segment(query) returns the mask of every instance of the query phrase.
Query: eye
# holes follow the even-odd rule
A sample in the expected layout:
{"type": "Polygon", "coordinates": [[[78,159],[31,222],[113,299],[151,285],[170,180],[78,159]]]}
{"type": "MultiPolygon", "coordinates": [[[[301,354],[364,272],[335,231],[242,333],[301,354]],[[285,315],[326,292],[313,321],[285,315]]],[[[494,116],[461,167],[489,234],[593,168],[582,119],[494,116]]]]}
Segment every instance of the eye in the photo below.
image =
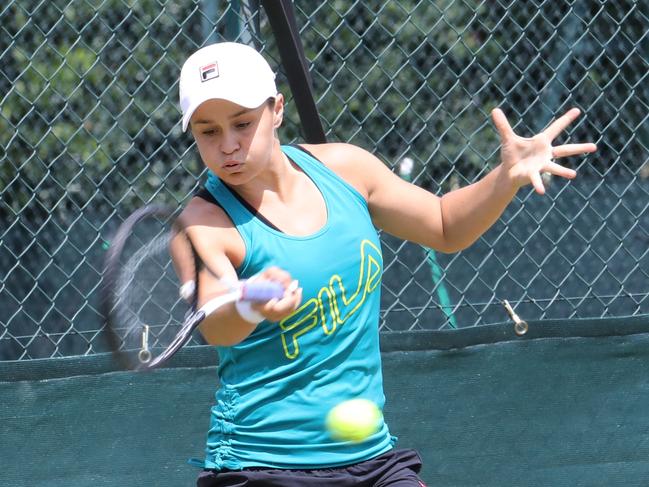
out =
{"type": "Polygon", "coordinates": [[[203,136],[204,135],[207,136],[211,136],[216,134],[216,130],[212,128],[208,129],[206,129],[201,132],[203,136]]]}
{"type": "Polygon", "coordinates": [[[250,122],[240,122],[236,124],[236,128],[240,129],[244,129],[250,126],[250,122]]]}

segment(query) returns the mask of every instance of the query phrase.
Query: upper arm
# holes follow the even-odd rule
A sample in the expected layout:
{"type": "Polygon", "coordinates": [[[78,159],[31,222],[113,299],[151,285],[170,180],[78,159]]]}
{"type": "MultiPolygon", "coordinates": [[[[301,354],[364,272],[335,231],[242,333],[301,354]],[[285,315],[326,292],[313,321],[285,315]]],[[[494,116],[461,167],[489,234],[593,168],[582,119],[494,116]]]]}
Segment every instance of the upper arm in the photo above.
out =
{"type": "MultiPolygon", "coordinates": [[[[237,230],[223,209],[200,198],[193,198],[182,213],[181,218],[197,254],[204,265],[198,275],[198,306],[203,306],[206,302],[228,290],[222,279],[235,282],[238,278],[236,270],[245,256],[245,245],[237,230]]],[[[228,346],[241,342],[253,331],[256,325],[247,322],[240,317],[231,303],[211,313],[201,322],[199,329],[208,343],[215,345],[228,346]]]]}
{"type": "Polygon", "coordinates": [[[443,251],[447,250],[445,245],[440,198],[426,190],[408,182],[395,175],[389,168],[376,157],[364,149],[348,144],[326,144],[326,146],[305,146],[340,176],[357,189],[366,199],[372,220],[377,227],[395,236],[443,251]]]}
{"type": "Polygon", "coordinates": [[[215,295],[223,291],[223,286],[219,283],[219,279],[237,280],[237,276],[235,268],[243,259],[245,249],[242,242],[238,242],[240,236],[223,210],[217,206],[198,198],[193,198],[181,214],[186,231],[199,258],[205,266],[199,276],[199,304],[202,304],[215,295]]]}

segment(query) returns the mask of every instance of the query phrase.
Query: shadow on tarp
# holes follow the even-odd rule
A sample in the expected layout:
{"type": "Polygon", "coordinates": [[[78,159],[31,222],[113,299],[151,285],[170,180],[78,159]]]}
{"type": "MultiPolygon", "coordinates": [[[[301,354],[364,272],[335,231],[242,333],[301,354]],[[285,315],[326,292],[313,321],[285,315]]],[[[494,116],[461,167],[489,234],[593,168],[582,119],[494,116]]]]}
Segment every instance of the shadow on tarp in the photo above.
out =
{"type": "MultiPolygon", "coordinates": [[[[531,322],[529,334],[517,338],[510,323],[450,331],[420,331],[383,334],[382,343],[387,404],[384,412],[393,433],[399,437],[398,447],[418,448],[425,464],[422,476],[432,486],[649,486],[649,316],[611,319],[531,322]]],[[[118,371],[108,355],[0,363],[0,460],[0,485],[12,487],[33,486],[194,486],[198,470],[186,464],[188,457],[201,457],[216,382],[216,353],[210,346],[182,350],[168,368],[140,374],[118,371]]]]}

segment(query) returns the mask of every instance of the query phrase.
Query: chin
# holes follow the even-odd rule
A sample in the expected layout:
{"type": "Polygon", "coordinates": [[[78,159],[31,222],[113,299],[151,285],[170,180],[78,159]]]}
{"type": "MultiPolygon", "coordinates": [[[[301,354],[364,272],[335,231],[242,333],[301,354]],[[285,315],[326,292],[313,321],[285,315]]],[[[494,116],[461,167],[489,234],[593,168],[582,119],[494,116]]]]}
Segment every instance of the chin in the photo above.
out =
{"type": "Polygon", "coordinates": [[[254,178],[248,173],[244,171],[235,173],[217,174],[218,177],[224,182],[232,186],[236,186],[244,184],[248,182],[254,178]]]}

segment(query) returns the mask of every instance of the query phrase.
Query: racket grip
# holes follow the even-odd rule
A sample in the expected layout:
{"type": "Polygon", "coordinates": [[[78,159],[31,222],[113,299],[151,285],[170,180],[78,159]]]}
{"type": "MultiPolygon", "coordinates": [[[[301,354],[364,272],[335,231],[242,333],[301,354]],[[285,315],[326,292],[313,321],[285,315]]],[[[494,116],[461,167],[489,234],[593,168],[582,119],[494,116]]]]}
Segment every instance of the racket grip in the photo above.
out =
{"type": "Polygon", "coordinates": [[[268,281],[252,281],[248,280],[243,282],[241,286],[241,294],[240,299],[246,301],[251,301],[264,302],[274,298],[281,299],[284,295],[284,289],[282,285],[276,282],[268,281]]]}

